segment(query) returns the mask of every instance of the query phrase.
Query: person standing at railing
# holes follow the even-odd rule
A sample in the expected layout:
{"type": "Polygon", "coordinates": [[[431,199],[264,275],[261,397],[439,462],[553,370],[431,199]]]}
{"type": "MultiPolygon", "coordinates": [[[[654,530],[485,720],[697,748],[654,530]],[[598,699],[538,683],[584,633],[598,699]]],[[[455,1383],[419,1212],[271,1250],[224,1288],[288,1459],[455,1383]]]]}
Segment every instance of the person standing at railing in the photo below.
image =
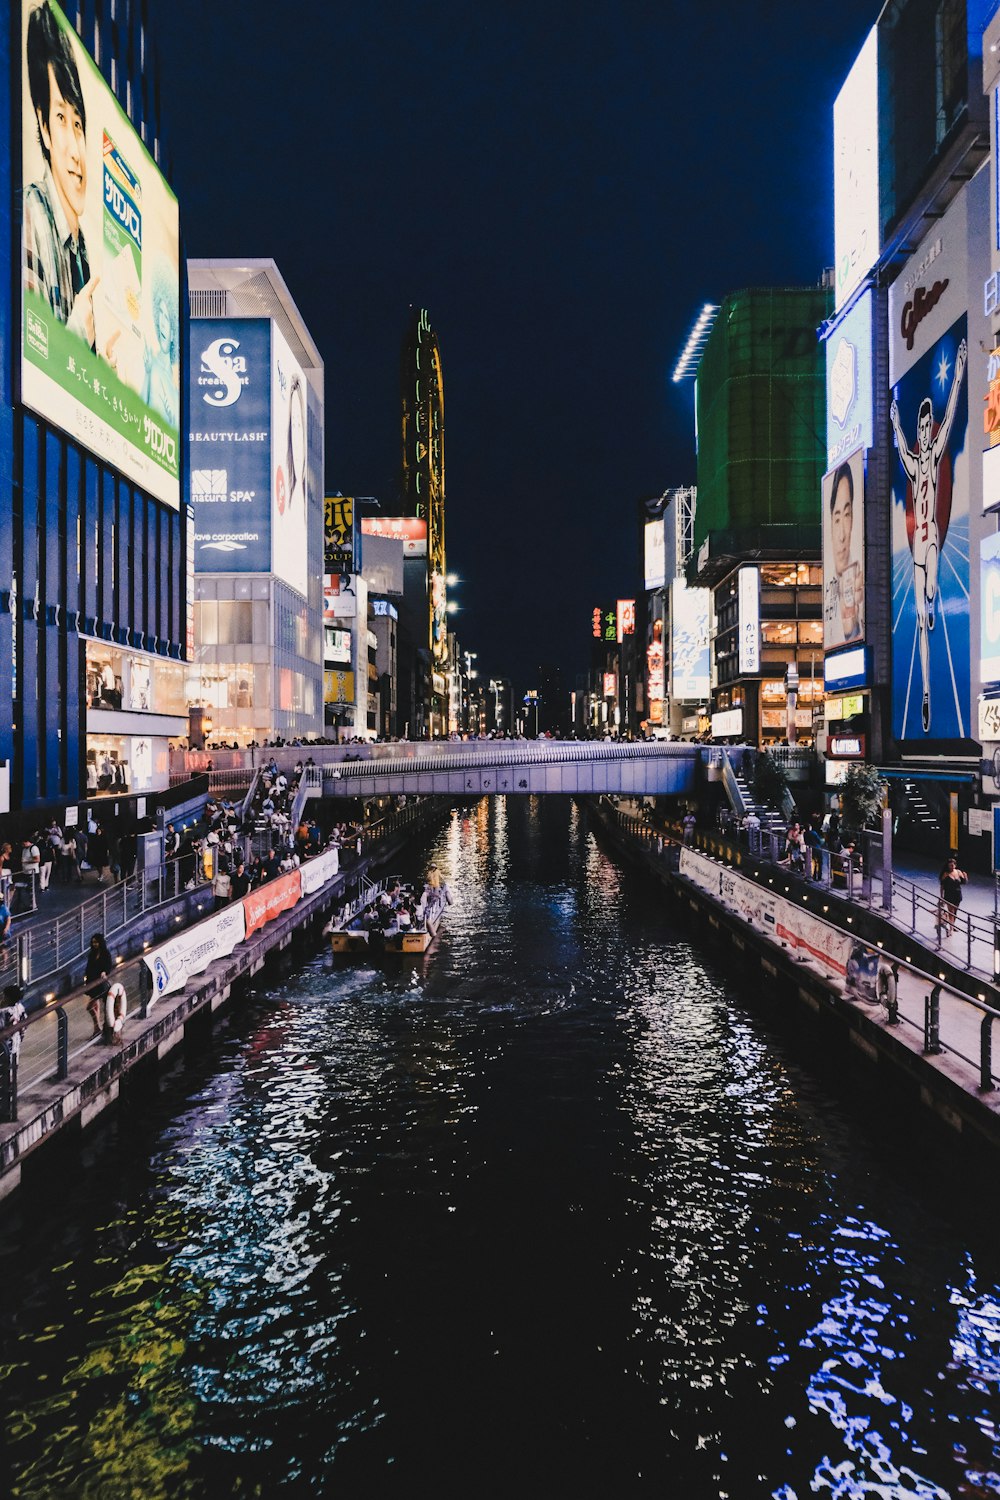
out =
{"type": "Polygon", "coordinates": [[[958,867],[956,859],[953,855],[948,859],[939,876],[941,898],[938,923],[942,935],[949,936],[953,933],[958,913],[958,908],[962,901],[962,885],[968,881],[968,874],[958,867]]]}
{"type": "MultiPolygon", "coordinates": [[[[10,1121],[16,1118],[15,1102],[17,1095],[17,1070],[22,1038],[22,1028],[0,1042],[0,1051],[5,1055],[9,1084],[6,1097],[0,1091],[0,1120],[10,1121]]],[[[16,983],[5,986],[3,993],[3,1002],[0,1006],[0,1032],[19,1025],[26,1018],[26,1011],[21,999],[21,989],[16,983]]]]}
{"type": "Polygon", "coordinates": [[[84,978],[84,982],[89,998],[87,1009],[93,1021],[92,1037],[96,1037],[102,1034],[104,1017],[103,1008],[108,987],[107,982],[113,970],[113,962],[102,933],[94,933],[90,940],[84,978]]]}
{"type": "Polygon", "coordinates": [[[689,847],[693,846],[696,823],[696,818],[694,812],[689,809],[686,813],[683,819],[683,836],[684,844],[689,847]]]}

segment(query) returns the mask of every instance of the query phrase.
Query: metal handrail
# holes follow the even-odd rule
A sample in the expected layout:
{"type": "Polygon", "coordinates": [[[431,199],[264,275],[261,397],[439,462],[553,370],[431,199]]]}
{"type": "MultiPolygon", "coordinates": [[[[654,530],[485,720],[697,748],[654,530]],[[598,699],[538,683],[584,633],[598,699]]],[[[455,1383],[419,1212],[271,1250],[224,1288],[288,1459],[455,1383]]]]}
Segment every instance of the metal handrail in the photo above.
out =
{"type": "MultiPolygon", "coordinates": [[[[940,1004],[941,995],[945,987],[940,978],[909,962],[898,959],[893,954],[884,954],[889,969],[894,971],[894,983],[901,968],[929,987],[924,999],[922,1023],[918,1024],[899,1010],[895,997],[889,1007],[889,1024],[906,1024],[924,1032],[924,1052],[930,1056],[945,1051],[979,1069],[981,1092],[991,1091],[1000,1080],[1000,1073],[994,1072],[992,1062],[992,1041],[993,1023],[1000,1019],[1000,1008],[988,1002],[949,988],[947,992],[948,998],[970,1008],[981,1016],[979,1057],[970,1057],[956,1041],[943,1037],[940,1004]]],[[[603,797],[602,805],[615,816],[621,828],[646,844],[664,836],[660,831],[621,811],[603,797]]],[[[665,836],[664,843],[671,842],[679,853],[680,841],[665,836]]]]}
{"type": "Polygon", "coordinates": [[[431,770],[447,772],[481,769],[485,760],[487,768],[601,760],[646,759],[660,757],[677,758],[677,747],[658,742],[606,744],[602,742],[530,742],[534,745],[545,744],[546,750],[540,754],[523,746],[513,749],[507,748],[509,742],[483,742],[480,753],[470,753],[468,746],[442,753],[441,747],[435,747],[436,753],[432,758],[424,752],[404,757],[342,761],[321,767],[324,776],[339,779],[404,774],[425,774],[431,770]],[[426,765],[416,765],[416,761],[428,761],[426,765]]]}

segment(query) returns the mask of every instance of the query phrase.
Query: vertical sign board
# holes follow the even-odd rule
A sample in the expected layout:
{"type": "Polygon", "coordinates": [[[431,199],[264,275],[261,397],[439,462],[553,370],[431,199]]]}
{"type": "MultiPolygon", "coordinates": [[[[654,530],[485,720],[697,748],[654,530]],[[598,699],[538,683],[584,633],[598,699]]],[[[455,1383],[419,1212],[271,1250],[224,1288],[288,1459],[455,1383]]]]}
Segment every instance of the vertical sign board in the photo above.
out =
{"type": "Polygon", "coordinates": [[[827,467],[831,470],[858,449],[866,450],[872,447],[874,439],[873,339],[873,293],[866,290],[840,321],[826,341],[827,435],[827,467]]]}
{"type": "Polygon", "coordinates": [[[352,497],[338,495],[324,497],[324,563],[323,570],[325,574],[354,572],[354,502],[352,497]]]}
{"type": "Polygon", "coordinates": [[[644,528],[644,587],[648,591],[663,587],[666,580],[665,539],[664,519],[646,521],[644,528]]]}
{"type": "Polygon", "coordinates": [[[308,529],[309,491],[307,429],[307,388],[305,375],[278,326],[271,323],[272,362],[271,383],[272,468],[271,499],[272,571],[304,597],[308,594],[308,529]]]}
{"type": "Polygon", "coordinates": [[[980,549],[980,679],[983,686],[1000,684],[1000,532],[984,539],[980,549]]]}
{"type": "Polygon", "coordinates": [[[877,27],[872,28],[835,102],[833,114],[834,153],[835,299],[837,309],[843,306],[877,260],[880,251],[878,89],[877,27]]]}
{"type": "Polygon", "coordinates": [[[271,541],[270,460],[271,444],[271,324],[264,319],[208,320],[191,321],[189,344],[189,401],[191,501],[195,519],[194,564],[198,573],[225,572],[267,573],[270,569],[271,541]]]}
{"type": "Polygon", "coordinates": [[[709,627],[710,589],[689,588],[682,577],[671,583],[671,629],[670,684],[671,698],[679,702],[706,701],[710,690],[710,650],[709,627]]]}
{"type": "Polygon", "coordinates": [[[829,652],[865,639],[865,473],[863,452],[857,451],[825,475],[822,484],[824,607],[824,649],[829,652]]]}
{"type": "Polygon", "coordinates": [[[759,568],[752,566],[739,568],[738,581],[738,597],[739,671],[741,675],[754,675],[760,672],[760,620],[759,597],[759,568]]]}
{"type": "Polygon", "coordinates": [[[978,440],[973,470],[969,428],[970,399],[984,397],[986,370],[978,349],[984,333],[979,318],[970,326],[969,276],[975,274],[974,253],[978,236],[969,240],[973,222],[986,222],[987,202],[979,203],[980,185],[972,182],[925,238],[890,290],[890,424],[893,438],[891,531],[893,620],[892,643],[892,722],[895,739],[912,748],[972,740],[970,609],[970,500],[982,474],[978,440]],[[970,343],[977,357],[970,362],[970,343]]]}

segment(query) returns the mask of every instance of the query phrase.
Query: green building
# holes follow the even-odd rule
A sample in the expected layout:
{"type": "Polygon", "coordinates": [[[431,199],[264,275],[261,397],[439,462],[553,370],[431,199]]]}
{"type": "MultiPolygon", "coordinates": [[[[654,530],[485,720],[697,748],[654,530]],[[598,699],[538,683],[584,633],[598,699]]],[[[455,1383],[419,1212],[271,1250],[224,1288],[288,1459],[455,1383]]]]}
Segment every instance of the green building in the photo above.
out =
{"type": "Polygon", "coordinates": [[[832,310],[832,290],[817,288],[762,288],[733,292],[723,301],[698,363],[696,397],[698,498],[690,582],[713,588],[713,736],[772,746],[789,740],[811,743],[813,707],[822,702],[821,482],[825,467],[825,359],[816,331],[832,310]],[[797,696],[789,699],[786,684],[790,669],[798,673],[797,696]]]}

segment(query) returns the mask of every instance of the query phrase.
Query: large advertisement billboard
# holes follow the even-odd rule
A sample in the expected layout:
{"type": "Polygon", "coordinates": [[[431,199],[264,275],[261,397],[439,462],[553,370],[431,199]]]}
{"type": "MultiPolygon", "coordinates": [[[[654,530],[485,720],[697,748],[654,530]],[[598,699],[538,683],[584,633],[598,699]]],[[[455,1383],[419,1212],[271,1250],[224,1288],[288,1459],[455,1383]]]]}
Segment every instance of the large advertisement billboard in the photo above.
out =
{"type": "Polygon", "coordinates": [[[178,202],[55,0],[22,0],[21,125],[23,183],[21,400],[153,496],[179,509],[180,443],[180,340],[178,202]]]}
{"type": "Polygon", "coordinates": [[[189,343],[189,402],[191,501],[195,517],[195,564],[198,572],[230,572],[265,573],[270,570],[271,542],[270,454],[271,450],[271,322],[261,319],[223,320],[192,320],[189,343]]]}
{"type": "Polygon", "coordinates": [[[364,517],[361,522],[362,534],[386,537],[400,540],[403,544],[404,556],[427,556],[427,520],[410,517],[379,517],[364,517]]]}
{"type": "Polygon", "coordinates": [[[308,538],[307,521],[309,500],[307,470],[307,400],[306,379],[279,327],[271,323],[272,369],[271,389],[272,471],[271,494],[272,570],[303,596],[307,595],[308,575],[308,538]]]}
{"type": "Polygon", "coordinates": [[[830,651],[865,639],[864,503],[864,454],[859,450],[825,475],[822,483],[824,604],[824,649],[830,651]]]}
{"type": "Polygon", "coordinates": [[[354,572],[354,499],[340,494],[324,498],[324,556],[323,573],[330,574],[336,572],[354,572]]]}
{"type": "Polygon", "coordinates": [[[876,261],[880,247],[877,27],[872,28],[835,102],[833,114],[834,156],[835,298],[837,309],[844,305],[876,261]]]}
{"type": "Polygon", "coordinates": [[[868,290],[853,305],[826,341],[827,425],[827,468],[833,469],[854,451],[872,447],[874,439],[873,340],[873,294],[868,290]]]}
{"type": "Polygon", "coordinates": [[[982,540],[980,551],[981,644],[980,661],[980,676],[983,685],[1000,684],[1000,533],[996,533],[982,540]]]}
{"type": "Polygon", "coordinates": [[[644,586],[647,591],[664,586],[666,579],[665,532],[663,518],[646,521],[644,527],[644,586]]]}
{"type": "Polygon", "coordinates": [[[969,480],[966,315],[960,316],[895,383],[890,414],[896,449],[892,491],[893,629],[893,731],[898,741],[964,739],[970,735],[969,520],[969,480]]]}
{"type": "Polygon", "coordinates": [[[756,675],[760,670],[761,633],[760,628],[760,573],[758,567],[749,566],[738,569],[738,669],[740,674],[756,675]]]}
{"type": "Polygon", "coordinates": [[[671,589],[671,661],[670,692],[673,700],[684,702],[702,701],[708,699],[710,688],[710,656],[709,623],[710,589],[688,587],[683,579],[673,581],[671,589]]]}

